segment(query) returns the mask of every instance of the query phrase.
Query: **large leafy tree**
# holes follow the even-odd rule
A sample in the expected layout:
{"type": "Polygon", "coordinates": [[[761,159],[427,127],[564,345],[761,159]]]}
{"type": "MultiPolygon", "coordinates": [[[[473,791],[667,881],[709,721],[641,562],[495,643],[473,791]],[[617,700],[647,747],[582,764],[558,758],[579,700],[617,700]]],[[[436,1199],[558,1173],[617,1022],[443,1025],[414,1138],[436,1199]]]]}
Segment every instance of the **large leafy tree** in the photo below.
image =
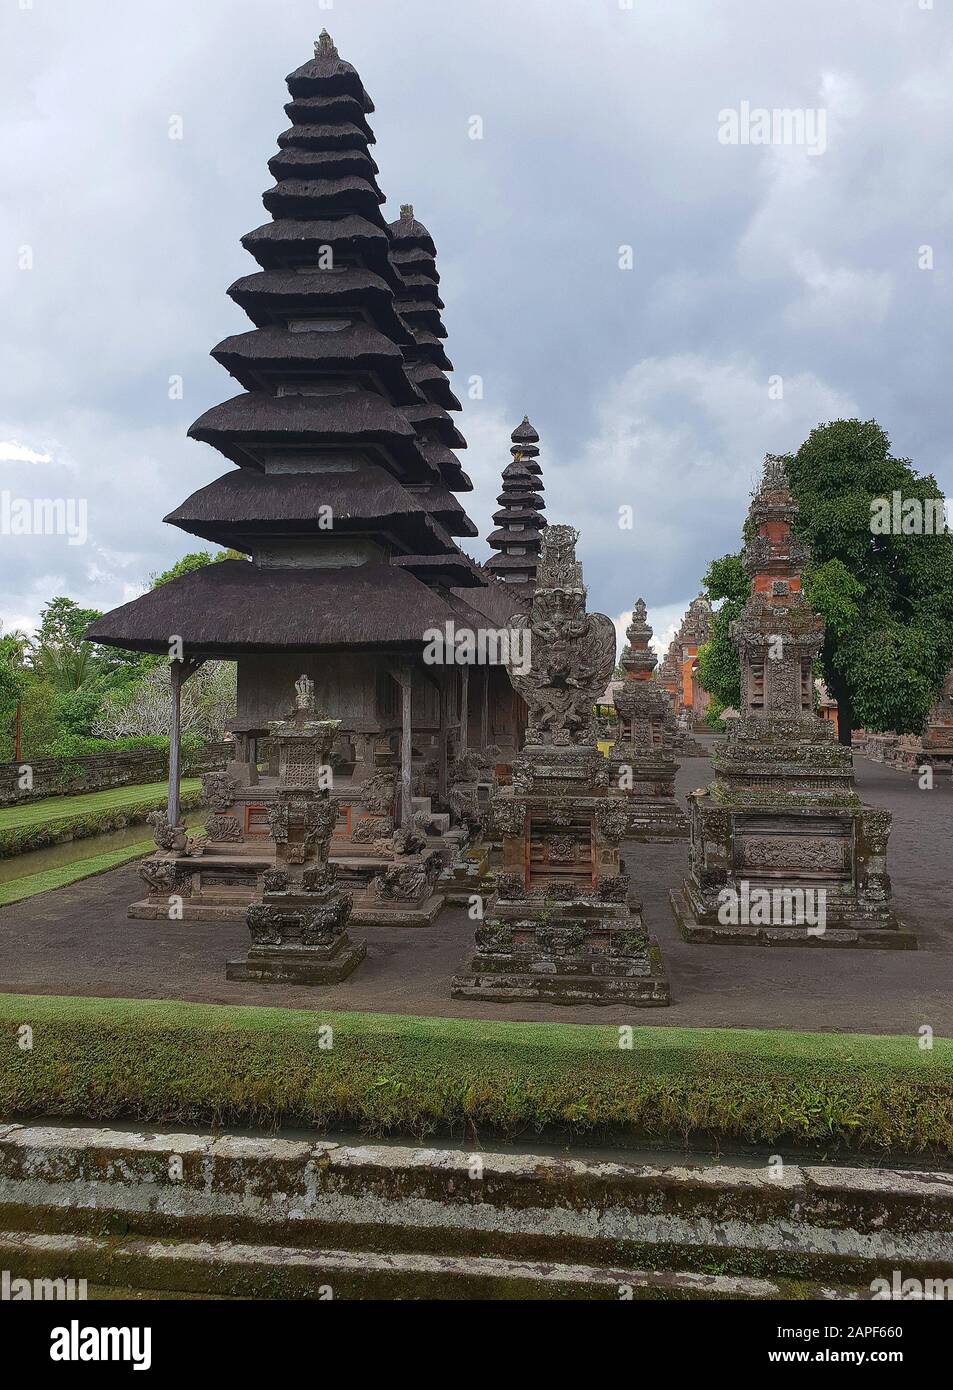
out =
{"type": "MultiPolygon", "coordinates": [[[[909,461],[891,456],[889,438],[875,421],[841,420],[818,426],[795,454],[784,457],[789,479],[799,510],[795,531],[810,545],[812,558],[804,576],[806,600],[826,621],[826,638],[820,661],[826,684],[838,704],[840,741],[848,743],[855,727],[898,733],[919,732],[953,661],[953,536],[949,533],[879,534],[871,529],[872,503],[895,494],[927,504],[943,498],[934,477],[917,473],[909,461]]],[[[716,617],[713,637],[700,662],[701,683],[723,704],[732,703],[739,669],[726,627],[739,610],[741,555],[731,555],[713,563],[706,577],[710,598],[726,600],[716,617]]]]}
{"type": "Polygon", "coordinates": [[[714,697],[708,713],[716,721],[724,709],[740,704],[740,670],[738,658],[730,636],[730,625],[740,614],[749,592],[749,581],[743,568],[740,552],[712,561],[703,581],[712,604],[722,601],[713,612],[710,639],[699,651],[699,683],[714,697]]]}
{"type": "Polygon", "coordinates": [[[811,547],[812,561],[805,575],[806,598],[825,620],[827,631],[821,660],[827,687],[838,703],[841,740],[848,743],[854,727],[898,733],[919,733],[953,661],[953,536],[950,532],[879,534],[871,529],[872,503],[895,494],[921,503],[942,502],[943,495],[934,477],[917,473],[909,460],[892,456],[889,437],[876,421],[838,420],[815,428],[797,452],[785,459],[792,490],[800,507],[795,530],[811,547]]]}

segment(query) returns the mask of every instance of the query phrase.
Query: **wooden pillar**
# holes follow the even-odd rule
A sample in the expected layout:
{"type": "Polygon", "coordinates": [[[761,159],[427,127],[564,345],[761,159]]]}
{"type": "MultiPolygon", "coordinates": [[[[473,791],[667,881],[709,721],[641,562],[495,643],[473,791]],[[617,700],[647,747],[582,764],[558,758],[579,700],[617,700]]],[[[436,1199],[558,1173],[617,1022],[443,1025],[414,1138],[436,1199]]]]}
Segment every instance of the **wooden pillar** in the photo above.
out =
{"type": "Polygon", "coordinates": [[[489,742],[489,700],[490,696],[489,681],[489,666],[485,665],[483,669],[480,744],[481,750],[485,750],[489,742]]]}
{"type": "Polygon", "coordinates": [[[460,699],[459,734],[460,756],[465,757],[468,749],[468,700],[469,666],[463,664],[460,675],[460,699]]]}
{"type": "Polygon", "coordinates": [[[409,828],[412,822],[412,667],[406,663],[398,663],[388,667],[390,676],[400,686],[401,696],[400,786],[400,795],[399,820],[402,827],[409,828]]]}
{"type": "Polygon", "coordinates": [[[444,668],[440,679],[439,694],[438,764],[437,769],[437,790],[438,798],[442,804],[446,804],[448,785],[448,760],[449,714],[454,672],[452,668],[444,668]]]}
{"type": "Polygon", "coordinates": [[[182,661],[171,661],[170,666],[170,677],[172,697],[169,740],[167,821],[170,828],[178,826],[180,817],[180,743],[181,707],[181,690],[184,679],[182,661]]]}
{"type": "Polygon", "coordinates": [[[181,691],[184,684],[189,678],[204,662],[204,658],[175,660],[170,662],[170,680],[172,695],[169,742],[167,819],[170,828],[178,826],[181,818],[180,801],[181,759],[181,691]]]}

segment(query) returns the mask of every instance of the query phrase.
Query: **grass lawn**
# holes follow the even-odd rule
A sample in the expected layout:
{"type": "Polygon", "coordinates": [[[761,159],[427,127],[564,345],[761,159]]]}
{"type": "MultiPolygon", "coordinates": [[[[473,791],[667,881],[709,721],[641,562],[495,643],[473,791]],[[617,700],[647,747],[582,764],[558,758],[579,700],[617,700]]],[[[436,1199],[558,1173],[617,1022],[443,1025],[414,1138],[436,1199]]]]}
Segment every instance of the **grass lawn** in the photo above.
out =
{"type": "Polygon", "coordinates": [[[9,905],[26,899],[43,892],[49,891],[110,870],[130,861],[144,856],[155,849],[154,841],[150,838],[132,845],[90,857],[0,884],[0,906],[9,905]]]}
{"type": "Polygon", "coordinates": [[[325,1127],[344,1124],[420,1137],[436,1129],[524,1135],[555,1128],[610,1137],[682,1139],[691,1135],[947,1156],[953,1151],[953,1042],[937,1038],[931,1051],[920,1050],[917,1038],[718,1029],[633,1028],[621,1048],[619,1027],[474,1021],[128,1000],[0,995],[0,1119],[47,1115],[149,1122],[325,1127]],[[17,1046],[18,1028],[25,1023],[32,1028],[32,1049],[17,1046]]]}
{"type": "MultiPolygon", "coordinates": [[[[164,781],[148,784],[130,785],[82,795],[45,798],[0,810],[0,831],[59,820],[69,820],[154,800],[159,804],[168,794],[168,783],[164,781]]],[[[201,779],[183,779],[181,785],[182,794],[197,791],[201,788],[201,779]]]]}

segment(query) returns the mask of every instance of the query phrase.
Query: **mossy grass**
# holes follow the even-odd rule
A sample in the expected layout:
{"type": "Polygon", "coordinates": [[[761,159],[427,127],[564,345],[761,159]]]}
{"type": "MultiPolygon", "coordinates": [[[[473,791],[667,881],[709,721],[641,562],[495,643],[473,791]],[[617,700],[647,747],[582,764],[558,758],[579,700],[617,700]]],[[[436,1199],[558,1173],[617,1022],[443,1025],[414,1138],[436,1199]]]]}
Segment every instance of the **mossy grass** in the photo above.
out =
{"type": "Polygon", "coordinates": [[[0,906],[11,905],[42,893],[53,890],[108,871],[154,851],[155,847],[153,840],[145,840],[135,844],[29,875],[0,884],[0,906]]]}
{"type": "Polygon", "coordinates": [[[558,1023],[514,1023],[110,999],[0,995],[0,1118],[59,1114],[91,1120],[311,1127],[351,1126],[418,1137],[435,1132],[521,1134],[557,1130],[621,1139],[684,1139],[692,1137],[863,1149],[890,1155],[953,1152],[953,1042],[937,1038],[931,1051],[919,1048],[918,1038],[736,1030],[689,1030],[662,1026],[633,1028],[630,1048],[620,1048],[619,1028],[558,1023]],[[32,1028],[32,1050],[17,1046],[17,1029],[24,1023],[32,1028]]]}

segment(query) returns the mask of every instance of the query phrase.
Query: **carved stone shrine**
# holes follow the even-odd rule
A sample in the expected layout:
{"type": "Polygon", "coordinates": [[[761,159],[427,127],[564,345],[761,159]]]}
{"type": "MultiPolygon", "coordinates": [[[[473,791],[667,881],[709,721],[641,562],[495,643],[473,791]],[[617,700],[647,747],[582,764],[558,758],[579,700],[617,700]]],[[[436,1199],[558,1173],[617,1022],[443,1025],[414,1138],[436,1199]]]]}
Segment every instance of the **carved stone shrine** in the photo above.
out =
{"type": "Polygon", "coordinates": [[[690,797],[690,875],[670,899],[680,930],[689,942],[915,948],[915,937],[899,925],[891,909],[886,859],[891,813],[862,805],[854,785],[851,750],[835,741],[833,725],[820,719],[813,709],[814,665],[823,644],[824,623],[806,604],[800,575],[809,558],[808,548],[791,533],[796,510],[782,461],[769,455],[751,507],[744,563],[752,584],[749,598],[731,633],[741,662],[741,712],[712,755],[716,780],[690,797]]]}
{"type": "Polygon", "coordinates": [[[627,837],[641,841],[673,841],[688,837],[688,822],[675,799],[674,786],[677,767],[673,754],[669,704],[665,695],[651,676],[658,661],[649,644],[653,631],[646,618],[646,606],[641,597],[636,604],[626,634],[628,642],[620,660],[627,676],[613,696],[617,715],[616,736],[610,759],[612,793],[620,797],[628,813],[627,837]]]}
{"type": "Polygon", "coordinates": [[[615,662],[615,627],[606,615],[587,613],[581,566],[575,558],[576,530],[559,524],[544,531],[536,587],[529,612],[514,617],[513,625],[528,632],[529,660],[525,668],[508,670],[512,683],[528,707],[525,747],[513,763],[512,783],[499,791],[491,813],[502,834],[503,866],[476,937],[476,951],[453,982],[452,993],[459,998],[666,1005],[670,1000],[657,946],[648,939],[619,859],[619,845],[626,831],[627,811],[609,791],[609,765],[596,747],[593,703],[605,688],[615,662]]]}
{"type": "Polygon", "coordinates": [[[296,683],[296,707],[292,720],[270,722],[278,758],[278,786],[268,811],[271,832],[276,847],[274,867],[264,872],[261,892],[247,909],[246,920],[252,943],[247,956],[227,962],[227,979],[321,984],[336,983],[348,976],[366,955],[366,941],[353,942],[346,931],[353,896],[339,886],[328,858],[336,811],[329,794],[329,757],[340,721],[315,718],[313,683],[304,675],[296,683]]]}

